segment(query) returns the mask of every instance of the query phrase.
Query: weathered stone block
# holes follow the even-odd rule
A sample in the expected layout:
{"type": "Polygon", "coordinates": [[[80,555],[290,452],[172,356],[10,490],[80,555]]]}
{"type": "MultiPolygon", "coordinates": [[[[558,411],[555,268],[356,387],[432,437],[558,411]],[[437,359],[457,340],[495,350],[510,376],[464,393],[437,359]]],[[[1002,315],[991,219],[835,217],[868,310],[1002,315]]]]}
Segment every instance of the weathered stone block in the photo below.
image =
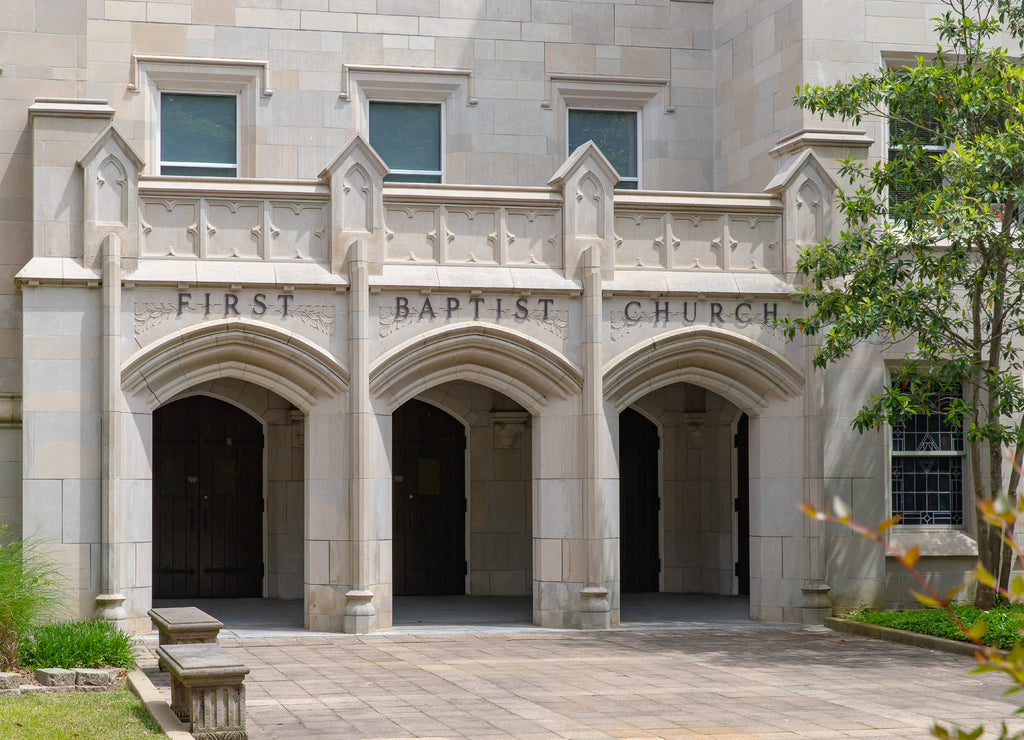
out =
{"type": "Polygon", "coordinates": [[[59,686],[74,686],[76,682],[76,671],[59,668],[45,668],[43,669],[37,669],[34,674],[36,679],[41,685],[50,687],[59,686]]]}
{"type": "Polygon", "coordinates": [[[75,668],[76,680],[76,685],[81,686],[85,686],[108,687],[112,686],[118,672],[118,669],[99,669],[75,668]]]}
{"type": "Polygon", "coordinates": [[[0,673],[0,690],[18,689],[20,687],[21,679],[21,674],[17,673],[5,673],[0,673]]]}

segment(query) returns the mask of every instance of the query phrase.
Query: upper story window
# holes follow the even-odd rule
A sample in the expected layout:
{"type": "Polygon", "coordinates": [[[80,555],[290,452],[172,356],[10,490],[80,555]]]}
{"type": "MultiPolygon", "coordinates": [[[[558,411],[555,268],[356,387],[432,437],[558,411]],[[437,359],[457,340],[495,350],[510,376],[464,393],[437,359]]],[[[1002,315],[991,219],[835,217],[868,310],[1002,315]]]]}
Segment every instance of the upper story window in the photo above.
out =
{"type": "Polygon", "coordinates": [[[389,167],[391,173],[384,179],[388,182],[439,183],[443,181],[443,105],[439,103],[368,101],[369,143],[389,167]]]}
{"type": "Polygon", "coordinates": [[[926,111],[923,116],[915,114],[903,116],[898,109],[889,111],[892,116],[888,122],[888,160],[901,167],[897,172],[898,186],[890,188],[889,199],[890,215],[897,220],[912,215],[902,212],[910,205],[914,195],[941,186],[941,180],[934,163],[947,149],[942,139],[936,132],[938,121],[935,113],[926,111]]]}
{"type": "Polygon", "coordinates": [[[964,479],[965,455],[964,434],[959,424],[952,424],[945,418],[950,396],[942,397],[936,397],[934,407],[930,412],[911,415],[892,428],[891,458],[892,513],[901,515],[900,525],[964,525],[964,479]]]}
{"type": "Polygon", "coordinates": [[[160,92],[160,175],[234,177],[238,175],[239,150],[238,121],[238,96],[232,95],[160,92]]]}
{"type": "Polygon", "coordinates": [[[639,175],[639,164],[638,112],[588,109],[568,109],[568,153],[592,139],[622,178],[616,187],[623,189],[638,189],[640,180],[639,175]]]}

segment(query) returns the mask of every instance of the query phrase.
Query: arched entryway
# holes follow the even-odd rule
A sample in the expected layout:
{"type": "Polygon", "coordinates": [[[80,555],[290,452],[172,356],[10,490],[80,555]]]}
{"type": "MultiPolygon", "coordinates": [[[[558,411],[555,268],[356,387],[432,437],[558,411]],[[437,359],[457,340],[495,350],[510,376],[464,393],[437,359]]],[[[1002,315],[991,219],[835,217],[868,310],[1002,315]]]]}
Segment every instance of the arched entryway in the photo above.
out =
{"type": "Polygon", "coordinates": [[[154,599],[262,597],[264,590],[263,525],[264,477],[262,423],[233,405],[207,396],[192,396],[166,404],[153,413],[153,577],[154,599]]]}
{"type": "Polygon", "coordinates": [[[393,415],[393,520],[393,578],[395,595],[450,595],[466,593],[467,566],[465,540],[466,486],[466,434],[463,425],[456,419],[435,406],[413,399],[402,405],[393,415]]]}

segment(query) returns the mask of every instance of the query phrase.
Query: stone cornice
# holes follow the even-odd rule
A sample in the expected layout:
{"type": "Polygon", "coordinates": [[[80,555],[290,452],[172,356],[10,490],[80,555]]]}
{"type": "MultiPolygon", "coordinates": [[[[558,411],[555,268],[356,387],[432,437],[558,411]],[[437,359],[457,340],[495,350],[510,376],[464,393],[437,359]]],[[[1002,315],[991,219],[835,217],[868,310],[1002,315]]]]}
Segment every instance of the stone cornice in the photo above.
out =
{"type": "Polygon", "coordinates": [[[845,129],[802,129],[779,140],[776,146],[769,151],[770,155],[778,157],[799,149],[813,146],[861,149],[866,149],[876,142],[863,130],[845,129]]]}
{"type": "Polygon", "coordinates": [[[77,118],[98,118],[112,119],[116,110],[108,104],[107,99],[47,98],[38,98],[27,108],[30,122],[38,117],[77,118]]]}

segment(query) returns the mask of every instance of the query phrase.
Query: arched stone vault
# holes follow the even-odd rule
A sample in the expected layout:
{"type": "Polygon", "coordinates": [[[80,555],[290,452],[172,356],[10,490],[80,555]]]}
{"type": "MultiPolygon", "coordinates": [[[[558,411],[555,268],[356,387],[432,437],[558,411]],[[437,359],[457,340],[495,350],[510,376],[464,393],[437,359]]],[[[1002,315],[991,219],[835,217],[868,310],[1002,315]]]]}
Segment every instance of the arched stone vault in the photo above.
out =
{"type": "Polygon", "coordinates": [[[341,395],[348,389],[348,374],[329,352],[301,337],[262,322],[233,318],[208,322],[173,333],[143,348],[122,365],[122,386],[129,395],[148,394],[151,406],[155,408],[194,386],[223,377],[232,377],[273,390],[306,413],[322,398],[341,395]]]}
{"type": "Polygon", "coordinates": [[[560,353],[522,333],[501,327],[471,323],[461,323],[422,335],[400,345],[380,357],[370,368],[370,395],[383,399],[391,410],[433,386],[453,380],[468,380],[491,388],[505,394],[534,414],[547,405],[550,396],[568,398],[578,394],[582,386],[582,372],[560,353]]]}
{"type": "Polygon", "coordinates": [[[768,406],[770,394],[774,394],[783,399],[797,397],[802,391],[804,381],[801,372],[780,354],[740,334],[722,329],[701,327],[681,329],[658,336],[623,353],[606,364],[604,384],[606,398],[619,412],[653,390],[676,383],[685,382],[701,386],[721,395],[752,416],[756,416],[768,406]]]}

